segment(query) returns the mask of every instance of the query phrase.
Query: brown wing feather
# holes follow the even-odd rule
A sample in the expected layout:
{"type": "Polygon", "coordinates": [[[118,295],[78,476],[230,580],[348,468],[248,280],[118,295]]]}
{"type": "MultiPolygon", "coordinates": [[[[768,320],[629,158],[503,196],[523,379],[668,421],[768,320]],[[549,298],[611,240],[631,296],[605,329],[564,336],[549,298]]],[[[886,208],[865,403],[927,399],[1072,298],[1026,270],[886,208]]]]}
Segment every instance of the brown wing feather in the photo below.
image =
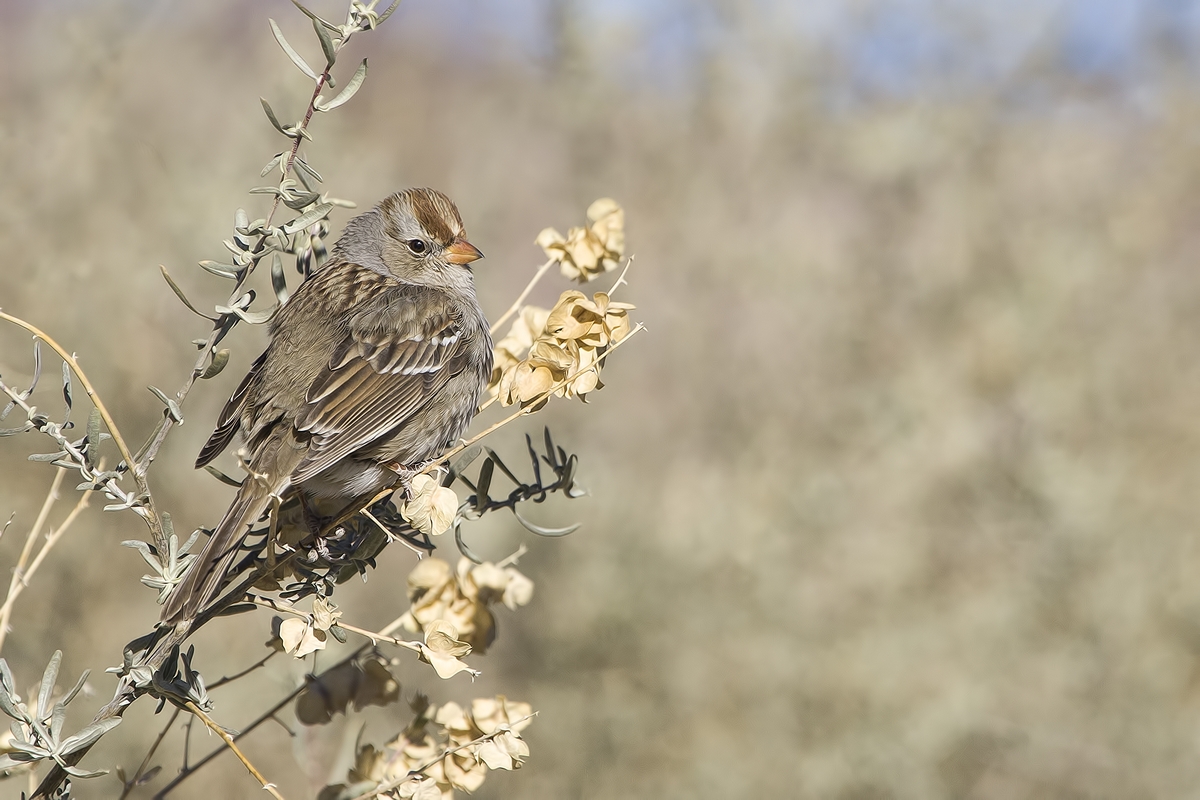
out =
{"type": "Polygon", "coordinates": [[[218,419],[217,426],[198,455],[195,467],[200,468],[208,464],[227,447],[239,430],[243,408],[251,387],[258,379],[267,356],[267,351],[264,351],[255,361],[246,375],[224,407],[218,419]]]}
{"type": "Polygon", "coordinates": [[[308,405],[295,421],[297,430],[311,434],[307,455],[292,475],[293,483],[304,482],[348,455],[397,430],[451,379],[465,368],[463,340],[456,318],[443,309],[422,319],[396,319],[398,304],[353,320],[350,333],[315,380],[307,395],[308,405]]]}

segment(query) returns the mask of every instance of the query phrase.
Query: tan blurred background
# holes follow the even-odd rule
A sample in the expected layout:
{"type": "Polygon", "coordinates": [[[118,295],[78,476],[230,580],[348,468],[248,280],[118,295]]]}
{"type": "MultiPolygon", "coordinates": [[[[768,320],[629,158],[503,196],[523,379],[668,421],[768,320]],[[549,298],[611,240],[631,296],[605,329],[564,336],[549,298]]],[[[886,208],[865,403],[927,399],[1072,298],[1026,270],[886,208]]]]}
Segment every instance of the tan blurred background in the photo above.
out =
{"type": "MultiPolygon", "coordinates": [[[[542,258],[531,242],[541,227],[578,224],[588,203],[607,194],[625,204],[634,266],[627,295],[650,330],[616,357],[590,407],[561,402],[536,419],[581,456],[590,498],[536,509],[542,524],[586,523],[563,541],[533,540],[504,518],[468,531],[474,547],[493,559],[529,544],[520,568],[537,583],[533,605],[501,616],[498,644],[476,663],[485,676],[433,685],[429,669],[405,660],[404,691],[433,690],[436,701],[502,692],[538,708],[527,769],[489,777],[480,798],[1103,798],[1200,796],[1200,492],[1200,275],[1197,271],[1200,150],[1194,19],[1185,2],[1017,3],[1005,14],[950,0],[831,3],[539,0],[489,5],[409,0],[378,34],[357,36],[345,66],[368,54],[371,76],[351,104],[315,121],[309,156],[334,194],[368,205],[403,185],[436,185],[457,200],[474,241],[487,253],[477,283],[493,316],[507,306],[542,258]]],[[[131,442],[147,436],[162,406],[144,387],[178,388],[206,324],[184,311],[157,274],[163,263],[198,304],[222,302],[229,287],[193,265],[219,255],[239,204],[256,217],[267,204],[244,193],[281,143],[258,110],[259,95],[292,118],[309,90],[268,35],[269,15],[307,55],[316,53],[306,21],[286,2],[159,3],[0,4],[0,243],[0,307],[41,325],[80,355],[131,442]]],[[[138,554],[117,544],[146,533],[134,517],[89,511],[19,602],[3,655],[29,686],[55,648],[65,649],[64,682],[91,667],[90,695],[76,701],[69,726],[79,727],[111,694],[122,644],[149,629],[157,614],[138,554]]],[[[263,331],[240,327],[227,373],[196,388],[151,477],[159,501],[183,532],[216,521],[230,492],[189,467],[223,400],[262,343],[263,331]]],[[[342,777],[359,718],[305,731],[287,714],[246,741],[247,753],[294,799],[342,777]]],[[[30,435],[0,440],[0,515],[17,514],[0,547],[7,576],[53,472],[23,459],[49,442],[30,435]]],[[[348,584],[337,596],[354,623],[378,628],[398,613],[411,556],[394,547],[366,585],[348,584]]],[[[211,681],[257,659],[269,628],[267,615],[215,623],[198,641],[198,666],[211,681]]],[[[216,695],[215,718],[236,729],[293,686],[305,667],[280,661],[216,695]]],[[[162,722],[143,700],[85,763],[133,770],[162,722]]],[[[178,797],[257,797],[250,780],[227,754],[179,791],[178,797]]],[[[19,385],[32,369],[27,335],[0,327],[0,374],[19,385]]],[[[365,739],[382,742],[405,721],[396,707],[367,714],[365,739]]],[[[76,784],[78,798],[116,796],[112,776],[76,784]]],[[[157,758],[168,778],[181,763],[178,731],[157,758]]],[[[521,465],[520,430],[496,444],[521,465]]],[[[51,360],[41,406],[57,410],[51,360]]],[[[535,299],[547,303],[567,284],[556,278],[535,299]]],[[[216,740],[194,732],[193,759],[216,740]]],[[[25,782],[0,783],[0,797],[17,796],[25,782]]]]}

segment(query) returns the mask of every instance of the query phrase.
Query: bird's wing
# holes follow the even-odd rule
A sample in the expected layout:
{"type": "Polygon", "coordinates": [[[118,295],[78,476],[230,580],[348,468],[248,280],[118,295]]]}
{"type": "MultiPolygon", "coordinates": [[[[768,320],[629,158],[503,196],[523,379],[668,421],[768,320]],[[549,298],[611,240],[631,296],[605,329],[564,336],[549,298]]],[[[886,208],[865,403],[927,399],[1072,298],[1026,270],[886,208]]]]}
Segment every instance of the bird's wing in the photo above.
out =
{"type": "Polygon", "coordinates": [[[307,391],[306,405],[295,422],[297,430],[311,434],[307,455],[292,474],[293,484],[307,480],[348,455],[399,429],[452,378],[466,367],[466,349],[460,317],[435,293],[406,287],[378,307],[362,312],[350,320],[349,332],[307,391]]]}
{"type": "Polygon", "coordinates": [[[241,383],[225,405],[219,417],[215,430],[202,448],[195,464],[196,469],[202,467],[209,463],[227,447],[239,430],[242,412],[252,385],[258,380],[267,357],[267,351],[264,351],[255,361],[241,383]]]}

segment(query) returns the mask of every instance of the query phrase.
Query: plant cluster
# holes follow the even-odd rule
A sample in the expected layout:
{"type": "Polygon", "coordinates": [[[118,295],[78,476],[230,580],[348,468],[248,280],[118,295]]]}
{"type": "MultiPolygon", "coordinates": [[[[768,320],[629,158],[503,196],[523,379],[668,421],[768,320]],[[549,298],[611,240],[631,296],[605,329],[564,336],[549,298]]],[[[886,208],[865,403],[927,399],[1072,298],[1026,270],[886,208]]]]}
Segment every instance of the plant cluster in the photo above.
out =
{"type": "MultiPolygon", "coordinates": [[[[219,735],[224,744],[194,763],[185,763],[155,795],[164,796],[228,748],[264,788],[277,799],[281,792],[242,752],[237,742],[290,705],[303,725],[319,725],[366,707],[399,705],[403,694],[395,671],[404,663],[386,649],[408,650],[442,679],[476,671],[465,659],[486,650],[496,637],[495,605],[515,610],[532,601],[534,583],[515,568],[522,550],[497,564],[479,559],[465,540],[463,528],[487,514],[505,509],[532,534],[562,536],[578,526],[550,530],[530,523],[517,510],[522,503],[540,503],[552,494],[579,497],[578,460],[544,431],[538,446],[526,436],[531,473],[524,478],[479,439],[543,407],[552,396],[582,398],[600,388],[600,366],[615,349],[641,328],[628,318],[632,306],[612,299],[625,274],[606,292],[565,291],[552,310],[525,305],[529,292],[555,263],[566,277],[584,283],[616,268],[624,254],[624,212],[613,200],[603,198],[587,209],[588,225],[570,229],[565,237],[547,228],[537,239],[549,258],[492,331],[515,318],[498,344],[488,403],[518,406],[513,413],[453,449],[408,482],[313,532],[296,498],[286,498],[251,532],[227,593],[190,626],[159,627],[124,646],[114,697],[86,725],[68,735],[66,710],[85,680],[59,697],[56,684],[61,651],[51,657],[32,705],[23,700],[5,661],[0,658],[0,710],[14,721],[10,732],[0,739],[0,772],[41,777],[33,796],[69,797],[71,779],[105,774],[78,766],[95,742],[121,723],[126,708],[147,696],[171,716],[136,770],[117,769],[122,798],[155,781],[162,769],[152,763],[159,746],[183,713],[219,735]],[[280,654],[302,659],[352,635],[367,640],[346,658],[306,680],[237,734],[227,730],[209,716],[220,704],[209,692],[246,677],[280,654]],[[419,559],[406,580],[410,607],[377,632],[352,624],[333,598],[340,583],[373,570],[379,551],[394,541],[413,549],[419,559]],[[217,617],[273,611],[267,651],[239,674],[209,683],[195,666],[202,654],[184,645],[190,635],[217,617]],[[431,555],[436,537],[452,530],[461,555],[456,566],[431,555]]],[[[58,469],[38,520],[31,526],[0,614],[0,648],[21,591],[96,492],[106,497],[105,512],[131,511],[146,523],[150,541],[127,540],[152,569],[142,580],[164,602],[186,571],[202,531],[195,531],[181,544],[168,514],[157,506],[148,476],[166,435],[183,420],[185,401],[196,381],[215,378],[229,361],[229,349],[220,346],[239,324],[266,324],[289,298],[286,256],[303,280],[324,263],[331,212],[355,205],[323,190],[324,179],[301,152],[315,114],[332,111],[354,98],[368,75],[365,58],[339,86],[333,70],[348,40],[387,21],[397,6],[352,0],[343,23],[333,23],[295,3],[310,20],[321,57],[310,62],[271,19],[270,32],[289,60],[313,84],[310,100],[297,120],[288,122],[264,99],[261,104],[269,123],[288,143],[261,171],[278,179],[249,191],[272,197],[268,213],[257,219],[238,208],[224,258],[199,262],[204,271],[233,284],[227,299],[206,312],[162,269],[163,278],[188,309],[211,323],[210,334],[194,341],[199,354],[182,386],[173,394],[148,387],[163,404],[162,419],[135,454],[76,357],[34,325],[0,311],[0,317],[29,331],[35,337],[33,380],[25,391],[0,382],[9,402],[0,420],[20,409],[25,421],[0,435],[38,432],[54,441],[52,450],[29,457],[58,469]],[[31,403],[42,374],[42,343],[62,358],[62,421],[31,403]],[[41,535],[68,473],[79,475],[79,502],[56,529],[41,535]],[[81,383],[92,406],[83,437],[73,438],[76,382],[81,383]],[[266,264],[272,302],[263,304],[251,278],[266,264]]],[[[379,797],[445,798],[480,787],[489,771],[518,769],[530,753],[520,734],[535,716],[531,706],[499,696],[433,705],[419,690],[408,702],[413,716],[382,746],[362,742],[346,780],[323,789],[322,800],[379,797]]],[[[236,485],[240,480],[208,467],[215,478],[236,485]]]]}

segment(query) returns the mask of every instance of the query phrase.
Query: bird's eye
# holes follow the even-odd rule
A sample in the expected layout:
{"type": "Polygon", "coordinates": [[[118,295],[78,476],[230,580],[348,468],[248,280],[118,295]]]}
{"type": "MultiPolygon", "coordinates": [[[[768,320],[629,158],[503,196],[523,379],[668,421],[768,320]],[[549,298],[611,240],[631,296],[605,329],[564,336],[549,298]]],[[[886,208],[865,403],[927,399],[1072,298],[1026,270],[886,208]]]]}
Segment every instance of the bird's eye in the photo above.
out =
{"type": "Polygon", "coordinates": [[[427,245],[422,239],[412,239],[407,242],[408,247],[413,253],[418,254],[425,252],[427,245]]]}

